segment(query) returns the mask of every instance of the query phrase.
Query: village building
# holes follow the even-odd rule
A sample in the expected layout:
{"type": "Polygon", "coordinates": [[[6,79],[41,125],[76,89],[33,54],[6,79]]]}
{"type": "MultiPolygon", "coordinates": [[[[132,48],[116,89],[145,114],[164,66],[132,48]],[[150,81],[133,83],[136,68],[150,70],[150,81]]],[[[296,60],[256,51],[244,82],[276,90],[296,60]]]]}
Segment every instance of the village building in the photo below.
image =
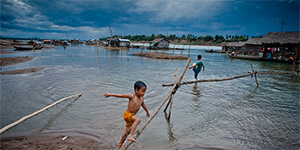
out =
{"type": "Polygon", "coordinates": [[[278,60],[299,61],[299,54],[300,36],[300,32],[269,32],[261,38],[252,38],[245,42],[232,42],[228,43],[222,47],[222,50],[231,53],[231,55],[237,55],[235,54],[246,55],[258,56],[261,58],[259,59],[278,60]]]}
{"type": "Polygon", "coordinates": [[[245,43],[246,42],[244,42],[238,41],[240,42],[232,42],[228,43],[222,47],[222,50],[228,52],[233,52],[237,53],[245,51],[246,48],[244,47],[245,43]]]}
{"type": "Polygon", "coordinates": [[[151,42],[149,46],[149,47],[146,48],[150,49],[169,49],[169,42],[170,44],[169,40],[168,40],[165,38],[158,38],[152,41],[151,42]]]}
{"type": "Polygon", "coordinates": [[[112,38],[114,39],[107,39],[108,46],[113,47],[125,47],[129,48],[130,46],[130,40],[128,39],[116,38],[112,38]]]}
{"type": "Polygon", "coordinates": [[[268,58],[269,59],[282,59],[279,57],[283,57],[283,59],[299,60],[299,54],[300,36],[300,32],[271,32],[262,37],[263,56],[268,58]]]}
{"type": "Polygon", "coordinates": [[[245,45],[244,53],[247,54],[256,55],[256,56],[260,54],[261,51],[262,53],[262,45],[261,38],[251,38],[246,41],[244,47],[245,45]]]}

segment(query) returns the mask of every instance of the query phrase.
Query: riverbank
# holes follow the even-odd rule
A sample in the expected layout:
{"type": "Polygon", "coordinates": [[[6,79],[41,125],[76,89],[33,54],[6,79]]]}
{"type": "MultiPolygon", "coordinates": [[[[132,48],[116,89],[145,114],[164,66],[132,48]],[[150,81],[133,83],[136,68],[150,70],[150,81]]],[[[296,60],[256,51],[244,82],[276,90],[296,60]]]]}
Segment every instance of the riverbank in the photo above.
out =
{"type": "Polygon", "coordinates": [[[1,139],[1,144],[0,149],[10,150],[23,149],[39,150],[48,149],[52,150],[63,149],[83,150],[88,149],[88,150],[109,149],[115,149],[106,145],[103,142],[95,140],[94,139],[83,136],[76,135],[72,136],[58,135],[56,136],[24,136],[1,139]]]}
{"type": "Polygon", "coordinates": [[[34,60],[34,57],[29,57],[25,56],[27,57],[6,57],[0,58],[0,66],[2,67],[11,65],[15,65],[16,64],[25,62],[34,60]]]}
{"type": "MultiPolygon", "coordinates": [[[[34,57],[29,57],[25,56],[27,57],[6,57],[0,58],[0,67],[3,67],[11,65],[15,65],[17,64],[26,62],[31,61],[35,59],[34,57]]],[[[7,71],[0,72],[0,74],[5,75],[14,75],[19,74],[34,73],[43,71],[46,68],[44,67],[33,67],[35,68],[30,68],[22,69],[7,71]]]]}

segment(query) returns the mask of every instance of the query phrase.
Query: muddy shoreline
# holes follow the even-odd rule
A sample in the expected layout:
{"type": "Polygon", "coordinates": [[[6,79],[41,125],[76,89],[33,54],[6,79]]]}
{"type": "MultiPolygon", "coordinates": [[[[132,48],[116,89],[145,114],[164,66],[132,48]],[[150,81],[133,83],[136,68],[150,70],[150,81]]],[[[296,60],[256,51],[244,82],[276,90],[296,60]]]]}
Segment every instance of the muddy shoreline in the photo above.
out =
{"type": "Polygon", "coordinates": [[[1,144],[0,149],[7,150],[25,149],[38,150],[51,149],[55,150],[59,149],[78,150],[83,150],[88,149],[88,150],[109,149],[114,149],[116,148],[111,145],[85,136],[79,135],[49,135],[45,136],[24,136],[14,137],[4,138],[0,140],[1,144]]]}

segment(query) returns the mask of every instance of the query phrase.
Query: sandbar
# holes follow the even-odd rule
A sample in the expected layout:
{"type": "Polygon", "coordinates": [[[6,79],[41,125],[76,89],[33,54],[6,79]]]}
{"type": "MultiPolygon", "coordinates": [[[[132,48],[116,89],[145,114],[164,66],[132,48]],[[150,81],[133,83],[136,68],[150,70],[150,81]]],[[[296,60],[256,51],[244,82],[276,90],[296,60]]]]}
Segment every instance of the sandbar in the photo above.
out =
{"type": "Polygon", "coordinates": [[[108,144],[94,139],[83,136],[73,135],[75,136],[56,135],[58,136],[24,136],[16,137],[4,138],[0,140],[1,144],[0,149],[11,150],[23,149],[38,150],[42,150],[46,149],[53,150],[65,149],[72,150],[89,150],[110,149],[116,149],[111,145],[106,145],[108,144]]]}

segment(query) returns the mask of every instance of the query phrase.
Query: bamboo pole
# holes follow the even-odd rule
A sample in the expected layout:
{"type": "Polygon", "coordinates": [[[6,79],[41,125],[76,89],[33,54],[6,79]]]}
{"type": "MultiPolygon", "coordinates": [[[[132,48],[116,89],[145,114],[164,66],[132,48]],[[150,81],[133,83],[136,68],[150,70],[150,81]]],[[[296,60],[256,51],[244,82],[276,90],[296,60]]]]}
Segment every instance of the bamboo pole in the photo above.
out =
{"type": "MultiPolygon", "coordinates": [[[[174,91],[171,95],[169,101],[164,110],[165,114],[166,112],[166,111],[170,103],[169,112],[169,113],[168,117],[165,118],[169,120],[170,119],[172,107],[174,95],[175,95],[176,91],[174,91]]],[[[176,71],[174,77],[174,82],[176,82],[177,77],[177,73],[178,71],[176,67],[176,71]]]]}
{"type": "Polygon", "coordinates": [[[292,72],[291,79],[293,79],[295,66],[296,65],[294,60],[292,68],[292,72]]]}
{"type": "MultiPolygon", "coordinates": [[[[241,78],[249,76],[255,73],[256,72],[251,72],[248,74],[237,76],[236,76],[229,78],[217,79],[201,80],[189,81],[185,82],[181,82],[180,85],[187,84],[189,84],[201,82],[215,82],[219,81],[232,80],[237,78],[241,78]]],[[[175,84],[173,83],[169,83],[171,84],[162,84],[162,86],[171,86],[175,84]]]]}
{"type": "MultiPolygon", "coordinates": [[[[248,72],[248,74],[237,76],[232,77],[228,78],[218,79],[213,79],[201,80],[191,81],[181,82],[180,85],[187,84],[189,84],[201,82],[217,82],[222,81],[231,80],[239,78],[241,78],[249,76],[253,74],[288,74],[292,73],[290,71],[280,72],[259,72],[255,71],[257,72],[248,72]]],[[[168,84],[162,84],[162,86],[173,86],[174,83],[170,83],[168,84]]]]}
{"type": "MultiPolygon", "coordinates": [[[[171,89],[168,94],[165,98],[156,109],[154,112],[146,121],[139,129],[139,130],[136,131],[134,135],[134,139],[136,139],[142,132],[145,128],[156,115],[161,108],[168,99],[170,96],[174,91],[175,89],[175,91],[179,88],[179,84],[181,81],[191,61],[191,58],[189,58],[189,59],[182,74],[175,83],[171,89]]],[[[132,141],[127,140],[127,141],[121,149],[124,150],[126,150],[132,143],[132,141]]]]}
{"type": "MultiPolygon", "coordinates": [[[[254,75],[256,83],[256,87],[257,89],[259,85],[258,84],[257,77],[256,76],[256,72],[254,75]]],[[[255,72],[252,65],[251,63],[252,72],[255,72]]]]}
{"type": "MultiPolygon", "coordinates": [[[[172,93],[172,94],[169,101],[168,102],[164,110],[165,113],[171,101],[171,98],[172,100],[175,93],[172,93]]],[[[176,70],[174,76],[174,84],[176,82],[178,69],[176,67],[176,70]]]]}
{"type": "Polygon", "coordinates": [[[78,97],[76,96],[81,97],[82,95],[82,93],[78,94],[77,94],[64,98],[57,101],[48,106],[41,109],[33,113],[23,117],[20,119],[6,126],[0,130],[0,134],[1,134],[15,126],[16,126],[26,120],[33,117],[42,112],[56,105],[61,102],[74,97],[78,97]]]}

